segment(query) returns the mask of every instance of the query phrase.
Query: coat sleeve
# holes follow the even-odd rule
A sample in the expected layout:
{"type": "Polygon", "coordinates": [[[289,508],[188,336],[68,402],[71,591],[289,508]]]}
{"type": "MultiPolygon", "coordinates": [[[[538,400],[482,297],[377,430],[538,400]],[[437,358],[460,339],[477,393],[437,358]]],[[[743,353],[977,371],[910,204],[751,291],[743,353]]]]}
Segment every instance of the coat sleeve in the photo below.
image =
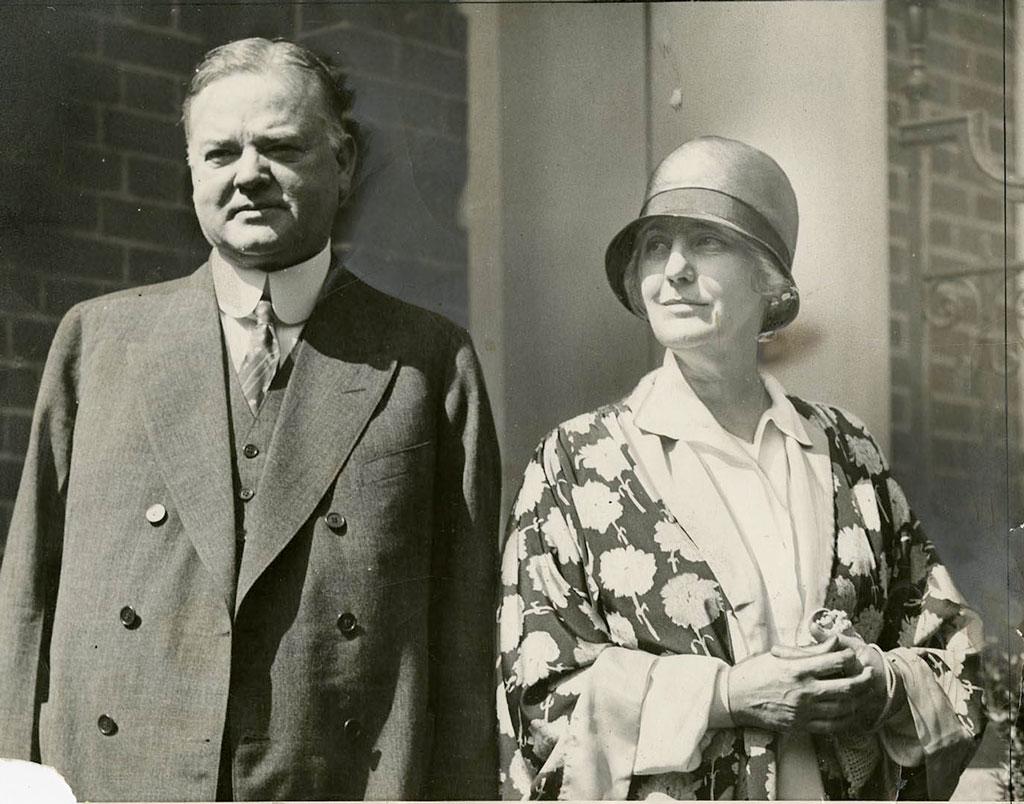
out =
{"type": "Polygon", "coordinates": [[[984,643],[980,619],[959,593],[878,447],[861,422],[843,410],[833,409],[832,420],[840,431],[850,474],[870,481],[878,506],[877,518],[883,537],[875,552],[885,600],[877,641],[901,680],[906,693],[906,704],[889,718],[878,734],[890,764],[887,782],[892,792],[908,799],[947,799],[953,793],[961,774],[977,749],[986,724],[981,673],[981,653],[984,643]]]}
{"type": "Polygon", "coordinates": [[[500,465],[497,441],[481,370],[468,336],[459,330],[452,349],[446,376],[436,466],[436,515],[433,552],[430,627],[430,706],[435,725],[426,795],[434,799],[492,799],[496,798],[496,751],[494,742],[493,677],[493,603],[496,577],[500,496],[500,465]]]}
{"type": "Polygon", "coordinates": [[[909,773],[910,788],[903,790],[902,797],[934,799],[946,799],[953,793],[961,774],[977,749],[986,724],[981,676],[981,654],[984,644],[981,620],[961,596],[925,534],[898,483],[891,476],[885,481],[892,524],[899,542],[889,580],[889,601],[885,612],[889,634],[895,634],[895,646],[886,652],[906,691],[907,705],[886,723],[880,734],[888,757],[904,768],[917,767],[924,772],[909,773]]]}
{"type": "Polygon", "coordinates": [[[66,485],[68,477],[77,401],[81,331],[77,309],[70,311],[58,329],[45,366],[32,423],[29,445],[0,567],[0,743],[0,757],[39,761],[38,726],[39,705],[47,698],[49,644],[62,552],[66,485]]]}
{"type": "Polygon", "coordinates": [[[513,509],[501,566],[502,599],[499,612],[500,679],[497,691],[503,798],[572,799],[627,798],[633,776],[695,770],[700,764],[717,702],[720,713],[726,705],[719,699],[725,663],[713,657],[690,655],[660,656],[638,649],[631,624],[622,616],[601,613],[593,555],[579,537],[579,525],[570,492],[570,461],[555,432],[539,447],[527,469],[513,509]]]}

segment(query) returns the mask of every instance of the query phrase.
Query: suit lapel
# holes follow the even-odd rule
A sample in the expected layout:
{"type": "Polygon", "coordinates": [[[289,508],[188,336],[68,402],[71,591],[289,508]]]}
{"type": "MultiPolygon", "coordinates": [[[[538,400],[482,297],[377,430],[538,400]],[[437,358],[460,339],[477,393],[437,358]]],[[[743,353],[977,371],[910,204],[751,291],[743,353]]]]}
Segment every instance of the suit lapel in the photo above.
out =
{"type": "Polygon", "coordinates": [[[248,591],[306,522],[344,464],[372,416],[398,365],[383,341],[387,338],[357,297],[360,286],[341,268],[333,281],[334,290],[321,301],[304,329],[302,341],[296,347],[294,367],[268,449],[265,468],[250,516],[251,523],[239,571],[236,601],[236,612],[248,591]]]}
{"type": "Polygon", "coordinates": [[[129,350],[128,363],[133,376],[142,377],[143,411],[147,432],[185,529],[203,563],[218,582],[230,610],[234,586],[235,542],[228,418],[220,322],[209,269],[205,264],[179,292],[168,296],[163,314],[153,322],[151,338],[143,345],[129,350]]]}

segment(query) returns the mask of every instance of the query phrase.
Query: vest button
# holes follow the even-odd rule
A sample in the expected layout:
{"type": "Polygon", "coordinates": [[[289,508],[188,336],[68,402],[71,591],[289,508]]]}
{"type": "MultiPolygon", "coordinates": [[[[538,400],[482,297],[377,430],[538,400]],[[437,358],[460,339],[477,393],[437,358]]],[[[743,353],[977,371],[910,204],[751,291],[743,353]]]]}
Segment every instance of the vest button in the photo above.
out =
{"type": "Polygon", "coordinates": [[[339,533],[344,532],[347,526],[347,522],[344,516],[337,512],[331,511],[325,517],[326,525],[333,531],[339,533]]]}
{"type": "Polygon", "coordinates": [[[343,728],[346,735],[351,739],[358,739],[361,735],[363,730],[362,725],[358,719],[354,718],[349,718],[344,721],[343,728]]]}
{"type": "Polygon", "coordinates": [[[251,500],[255,496],[255,492],[252,488],[248,487],[244,487],[239,490],[238,494],[239,498],[243,501],[247,501],[251,500]]]}
{"type": "Polygon", "coordinates": [[[116,723],[112,718],[105,714],[98,717],[97,725],[100,733],[106,736],[111,736],[117,733],[118,727],[116,723]]]}
{"type": "Polygon", "coordinates": [[[337,626],[341,633],[348,638],[352,638],[357,635],[358,629],[358,621],[354,614],[350,612],[346,612],[338,616],[337,626]]]}
{"type": "Polygon", "coordinates": [[[140,619],[134,609],[130,606],[125,606],[120,610],[119,617],[120,621],[125,628],[129,629],[133,629],[138,626],[140,619]]]}
{"type": "Polygon", "coordinates": [[[155,526],[164,522],[167,516],[167,511],[164,505],[156,503],[146,508],[145,517],[148,522],[155,526]]]}
{"type": "Polygon", "coordinates": [[[254,458],[259,455],[260,450],[256,445],[251,443],[246,443],[243,448],[243,453],[245,457],[250,459],[254,458]]]}

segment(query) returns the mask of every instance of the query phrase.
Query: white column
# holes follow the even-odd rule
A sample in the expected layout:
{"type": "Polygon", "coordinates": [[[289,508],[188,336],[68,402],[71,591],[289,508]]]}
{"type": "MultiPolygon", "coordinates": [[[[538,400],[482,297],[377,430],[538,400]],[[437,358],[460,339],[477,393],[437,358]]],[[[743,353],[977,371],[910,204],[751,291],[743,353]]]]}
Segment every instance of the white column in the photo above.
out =
{"type": "Polygon", "coordinates": [[[885,12],[881,0],[867,2],[805,3],[784,2],[651,4],[652,156],[656,162],[684,140],[702,134],[719,134],[747,141],[775,157],[792,179],[800,206],[800,230],[794,269],[803,304],[799,317],[767,351],[768,367],[795,394],[848,407],[866,421],[875,436],[887,446],[889,431],[889,365],[885,12]],[[676,109],[668,101],[678,88],[680,104],[676,109]]]}

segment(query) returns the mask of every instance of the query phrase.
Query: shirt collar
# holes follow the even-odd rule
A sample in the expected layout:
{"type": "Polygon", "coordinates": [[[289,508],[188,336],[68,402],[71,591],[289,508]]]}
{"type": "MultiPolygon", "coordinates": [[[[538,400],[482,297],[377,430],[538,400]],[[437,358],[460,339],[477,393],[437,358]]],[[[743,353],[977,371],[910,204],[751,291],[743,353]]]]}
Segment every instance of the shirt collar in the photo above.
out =
{"type": "Polygon", "coordinates": [[[269,287],[269,293],[276,319],[285,325],[296,325],[305,322],[312,312],[331,263],[331,242],[329,239],[324,248],[314,256],[300,263],[278,271],[266,272],[258,269],[237,267],[228,262],[215,248],[211,255],[210,261],[218,307],[223,313],[235,318],[250,317],[263,294],[265,287],[269,287]]]}
{"type": "MultiPolygon", "coordinates": [[[[640,430],[677,440],[708,442],[718,440],[725,431],[689,385],[671,351],[666,350],[662,366],[650,374],[627,399],[627,404],[634,412],[634,423],[640,430]]],[[[813,445],[801,418],[787,397],[783,386],[772,376],[764,371],[759,373],[771,400],[771,406],[762,414],[755,432],[754,445],[759,444],[767,425],[771,422],[785,435],[792,437],[802,445],[809,447],[813,445]]]]}

